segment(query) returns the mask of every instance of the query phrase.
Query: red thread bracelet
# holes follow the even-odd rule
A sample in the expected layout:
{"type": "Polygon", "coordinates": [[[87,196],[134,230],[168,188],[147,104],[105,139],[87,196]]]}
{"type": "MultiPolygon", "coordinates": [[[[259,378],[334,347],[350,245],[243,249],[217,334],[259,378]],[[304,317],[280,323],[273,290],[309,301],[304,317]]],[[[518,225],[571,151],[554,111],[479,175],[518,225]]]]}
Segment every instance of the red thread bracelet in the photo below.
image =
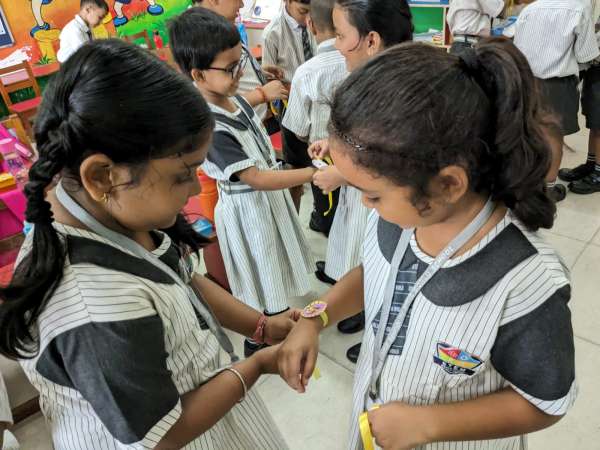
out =
{"type": "Polygon", "coordinates": [[[268,99],[266,94],[263,88],[259,86],[259,87],[256,88],[261,95],[262,97],[262,102],[260,103],[268,103],[268,99]]]}
{"type": "Polygon", "coordinates": [[[267,318],[264,314],[259,318],[256,329],[252,338],[253,341],[257,343],[261,344],[265,342],[264,334],[267,321],[267,318]]]}

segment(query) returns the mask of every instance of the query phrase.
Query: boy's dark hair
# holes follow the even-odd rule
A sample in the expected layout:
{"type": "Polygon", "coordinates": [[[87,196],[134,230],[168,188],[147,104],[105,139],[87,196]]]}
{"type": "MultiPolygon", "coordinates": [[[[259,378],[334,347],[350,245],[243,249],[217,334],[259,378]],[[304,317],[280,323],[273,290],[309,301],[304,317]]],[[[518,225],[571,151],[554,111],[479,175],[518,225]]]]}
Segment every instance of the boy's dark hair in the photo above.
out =
{"type": "Polygon", "coordinates": [[[185,11],[169,23],[169,42],[175,60],[184,74],[191,78],[192,69],[205,70],[209,68],[218,54],[234,47],[240,43],[241,39],[236,26],[228,21],[221,15],[202,7],[195,7],[185,11]]]}
{"type": "Polygon", "coordinates": [[[311,0],[290,0],[290,2],[294,2],[300,3],[304,5],[309,5],[312,9],[312,4],[311,0]]]}
{"type": "Polygon", "coordinates": [[[310,17],[315,27],[322,32],[330,32],[334,31],[334,26],[332,16],[335,0],[312,0],[311,2],[310,17]]]}
{"type": "Polygon", "coordinates": [[[346,11],[349,21],[358,31],[361,37],[367,36],[369,32],[374,31],[380,35],[386,48],[404,42],[412,40],[412,34],[413,30],[412,17],[409,6],[406,0],[337,0],[336,4],[346,11]]]}
{"type": "MultiPolygon", "coordinates": [[[[77,188],[81,182],[79,175],[81,162],[94,153],[104,154],[116,164],[131,166],[134,186],[151,160],[195,151],[210,137],[214,124],[208,105],[190,82],[147,51],[117,39],[94,40],[83,46],[66,62],[46,90],[35,122],[35,134],[39,158],[29,171],[29,181],[24,190],[27,198],[26,220],[34,225],[30,252],[17,267],[10,285],[0,289],[0,353],[10,358],[31,358],[39,349],[39,338],[35,324],[46,303],[63,278],[66,249],[54,227],[51,206],[45,199],[46,192],[57,175],[61,175],[77,188]]],[[[197,250],[204,241],[191,227],[183,217],[179,216],[174,226],[165,231],[183,251],[197,250]]]]}
{"type": "Polygon", "coordinates": [[[82,9],[86,6],[90,5],[95,6],[102,9],[108,13],[109,9],[109,6],[105,0],[81,0],[80,5],[80,9],[82,9]]]}
{"type": "Polygon", "coordinates": [[[402,186],[413,188],[412,203],[421,210],[427,209],[430,183],[443,168],[453,165],[462,166],[468,175],[471,190],[491,197],[495,201],[504,203],[528,229],[552,228],[556,206],[546,195],[544,179],[550,164],[551,154],[542,129],[551,124],[542,112],[536,83],[526,58],[510,41],[501,38],[483,40],[472,50],[458,57],[427,44],[409,43],[397,46],[385,51],[351,74],[337,90],[332,104],[330,131],[343,143],[355,163],[402,186]]]}

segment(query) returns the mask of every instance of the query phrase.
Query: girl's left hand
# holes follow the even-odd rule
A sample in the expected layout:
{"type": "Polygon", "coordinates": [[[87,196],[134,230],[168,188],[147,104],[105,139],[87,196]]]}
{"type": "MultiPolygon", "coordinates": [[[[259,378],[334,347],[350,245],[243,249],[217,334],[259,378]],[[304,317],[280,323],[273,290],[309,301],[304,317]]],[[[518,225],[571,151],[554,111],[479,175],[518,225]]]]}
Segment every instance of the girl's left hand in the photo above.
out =
{"type": "Polygon", "coordinates": [[[291,309],[277,315],[268,317],[267,320],[264,331],[265,342],[270,345],[278,343],[285,339],[300,317],[300,309],[291,309]]]}
{"type": "Polygon", "coordinates": [[[344,184],[345,180],[338,170],[334,165],[330,165],[315,172],[313,176],[313,183],[317,186],[322,190],[325,195],[335,190],[344,184]]]}
{"type": "Polygon", "coordinates": [[[425,412],[425,408],[412,406],[406,404],[401,402],[391,402],[368,412],[368,416],[372,434],[377,445],[385,450],[409,450],[428,442],[427,435],[427,418],[425,412]]]}

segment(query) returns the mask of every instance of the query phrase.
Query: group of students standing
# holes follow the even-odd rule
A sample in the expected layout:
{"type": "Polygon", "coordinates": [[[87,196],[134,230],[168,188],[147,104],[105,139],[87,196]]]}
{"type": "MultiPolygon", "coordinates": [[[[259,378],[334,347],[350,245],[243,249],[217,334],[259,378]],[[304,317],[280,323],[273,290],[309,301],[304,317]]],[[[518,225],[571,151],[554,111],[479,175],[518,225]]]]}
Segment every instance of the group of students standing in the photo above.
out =
{"type": "Polygon", "coordinates": [[[34,226],[23,247],[11,284],[0,290],[0,353],[19,360],[36,389],[57,449],[286,449],[288,445],[258,394],[251,389],[262,374],[279,374],[295,391],[306,392],[318,357],[319,333],[328,326],[363,314],[365,333],[357,357],[348,448],[362,449],[358,418],[365,410],[376,445],[384,449],[524,449],[527,433],[553,425],[570,409],[577,395],[568,270],[536,231],[553,225],[556,208],[545,181],[552,160],[546,118],[533,73],[523,54],[507,39],[482,39],[455,55],[425,44],[413,43],[411,11],[404,0],[312,0],[310,5],[292,0],[267,32],[279,45],[265,46],[268,66],[261,69],[241,41],[234,20],[241,5],[238,0],[204,0],[170,22],[170,45],[181,74],[143,50],[114,39],[83,44],[65,63],[45,93],[35,127],[39,158],[30,171],[26,217],[34,226]],[[336,285],[301,311],[288,308],[287,298],[308,294],[313,262],[289,189],[312,182],[326,194],[341,187],[323,271],[336,285]],[[217,181],[220,196],[214,216],[232,295],[197,273],[195,253],[205,244],[180,213],[189,198],[200,193],[195,171],[200,166],[217,181]],[[292,81],[287,109],[280,121],[294,147],[285,149],[293,168],[284,169],[277,159],[261,116],[254,108],[288,96],[286,81],[292,81]],[[245,360],[240,360],[223,328],[245,335],[245,360]],[[245,72],[259,85],[241,92],[245,72]],[[311,167],[312,158],[330,161],[325,169],[311,167]],[[303,142],[310,157],[293,152],[303,142]],[[310,8],[309,20],[303,25],[300,13],[310,8]],[[274,67],[293,60],[300,67],[274,67]],[[293,49],[280,47],[293,38],[293,49]]]}

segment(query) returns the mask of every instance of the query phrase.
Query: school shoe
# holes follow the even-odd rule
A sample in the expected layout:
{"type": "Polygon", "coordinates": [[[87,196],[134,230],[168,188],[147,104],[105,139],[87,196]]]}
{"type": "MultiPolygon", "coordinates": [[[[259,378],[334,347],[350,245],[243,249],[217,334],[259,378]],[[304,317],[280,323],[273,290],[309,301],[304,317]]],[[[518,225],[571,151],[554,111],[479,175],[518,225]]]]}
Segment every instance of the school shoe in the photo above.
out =
{"type": "Polygon", "coordinates": [[[164,11],[163,7],[157,4],[153,5],[149,5],[147,9],[148,13],[155,16],[160,15],[164,12],[164,11]]]}
{"type": "Polygon", "coordinates": [[[344,334],[352,334],[360,331],[364,329],[365,325],[365,320],[364,311],[358,314],[341,321],[336,325],[339,331],[344,334]]]}
{"type": "Polygon", "coordinates": [[[349,348],[346,353],[347,358],[353,363],[356,363],[358,359],[360,353],[361,347],[361,343],[359,343],[349,348]]]}
{"type": "Polygon", "coordinates": [[[577,194],[586,195],[595,193],[600,192],[600,175],[596,175],[592,174],[582,179],[572,182],[569,186],[570,191],[577,194]]]}
{"type": "Polygon", "coordinates": [[[252,343],[247,340],[244,340],[244,354],[245,358],[249,358],[251,356],[256,352],[264,348],[268,347],[268,344],[264,344],[252,343]]]}
{"type": "Polygon", "coordinates": [[[595,163],[589,161],[574,168],[569,169],[569,168],[560,169],[558,176],[562,181],[568,182],[572,182],[583,179],[594,172],[595,163]]]}
{"type": "Polygon", "coordinates": [[[336,280],[326,275],[325,270],[325,262],[323,261],[317,261],[316,266],[317,270],[315,271],[315,275],[319,281],[332,285],[336,285],[336,280]]]}
{"type": "Polygon", "coordinates": [[[558,184],[555,185],[547,189],[547,195],[553,202],[557,203],[563,201],[566,197],[567,193],[567,189],[564,185],[558,184]]]}

